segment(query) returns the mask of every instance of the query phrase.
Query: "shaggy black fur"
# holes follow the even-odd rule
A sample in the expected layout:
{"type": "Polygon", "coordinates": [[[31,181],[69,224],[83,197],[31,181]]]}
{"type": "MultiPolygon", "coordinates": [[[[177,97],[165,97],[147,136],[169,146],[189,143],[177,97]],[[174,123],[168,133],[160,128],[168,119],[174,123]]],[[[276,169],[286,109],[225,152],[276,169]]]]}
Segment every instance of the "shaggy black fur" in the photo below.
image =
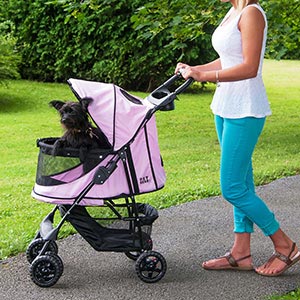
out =
{"type": "Polygon", "coordinates": [[[85,98],[78,102],[65,102],[58,100],[54,100],[49,103],[49,105],[54,107],[58,111],[60,115],[60,121],[65,131],[64,135],[55,142],[52,155],[56,156],[60,148],[68,147],[75,148],[82,150],[82,152],[92,149],[97,148],[106,149],[110,149],[111,147],[106,137],[99,128],[93,127],[89,121],[87,112],[87,108],[89,104],[92,100],[91,98],[85,98]]]}

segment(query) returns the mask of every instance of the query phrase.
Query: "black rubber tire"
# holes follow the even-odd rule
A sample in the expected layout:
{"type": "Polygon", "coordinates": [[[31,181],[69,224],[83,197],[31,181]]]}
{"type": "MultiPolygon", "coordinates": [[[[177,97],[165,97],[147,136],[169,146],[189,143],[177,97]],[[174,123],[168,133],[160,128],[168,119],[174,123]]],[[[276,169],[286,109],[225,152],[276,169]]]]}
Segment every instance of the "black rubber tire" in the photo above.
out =
{"type": "Polygon", "coordinates": [[[55,256],[57,260],[58,259],[60,262],[60,263],[62,270],[62,274],[64,270],[64,265],[62,260],[56,253],[52,252],[46,252],[45,255],[51,256],[55,256]]]}
{"type": "MultiPolygon", "coordinates": [[[[26,253],[26,257],[30,265],[39,254],[41,250],[45,243],[45,241],[41,238],[37,238],[31,242],[27,248],[26,253]]],[[[58,247],[55,241],[50,241],[49,245],[48,246],[47,252],[50,252],[56,254],[58,253],[58,247]]]]}
{"type": "Polygon", "coordinates": [[[165,259],[160,253],[153,251],[149,251],[141,254],[138,258],[136,262],[135,269],[138,276],[141,280],[147,283],[153,283],[157,282],[163,278],[167,270],[167,264],[165,259]]]}
{"type": "Polygon", "coordinates": [[[49,255],[42,255],[36,258],[32,263],[30,267],[30,275],[33,282],[37,285],[41,287],[50,287],[54,285],[59,279],[63,273],[63,265],[62,261],[57,255],[53,254],[49,255]]]}

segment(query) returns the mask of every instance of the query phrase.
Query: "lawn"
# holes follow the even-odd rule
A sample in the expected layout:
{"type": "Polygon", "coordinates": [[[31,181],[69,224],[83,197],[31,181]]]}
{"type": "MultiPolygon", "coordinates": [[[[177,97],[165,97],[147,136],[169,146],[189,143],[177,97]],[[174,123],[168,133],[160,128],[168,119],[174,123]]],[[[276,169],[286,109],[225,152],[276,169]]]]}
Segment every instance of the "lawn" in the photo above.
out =
{"type": "MultiPolygon", "coordinates": [[[[52,209],[51,205],[39,202],[31,198],[31,190],[34,183],[38,150],[35,143],[37,138],[62,135],[57,112],[48,106],[49,101],[55,99],[67,100],[75,98],[67,85],[43,83],[20,80],[11,82],[6,86],[0,86],[0,125],[1,130],[0,141],[1,145],[0,186],[0,260],[25,250],[35,233],[42,219],[52,209]]],[[[209,106],[215,86],[210,84],[204,92],[180,94],[174,111],[156,113],[160,147],[167,176],[167,182],[165,188],[157,192],[139,196],[138,200],[149,203],[157,208],[164,208],[190,201],[219,194],[219,148],[214,128],[213,119],[209,106]]],[[[300,61],[277,61],[265,60],[264,78],[273,113],[268,119],[254,156],[255,184],[261,185],[281,177],[300,173],[300,86],[300,61]]],[[[62,232],[62,237],[73,230],[66,226],[62,232]]],[[[132,93],[143,97],[147,94],[132,93]]]]}

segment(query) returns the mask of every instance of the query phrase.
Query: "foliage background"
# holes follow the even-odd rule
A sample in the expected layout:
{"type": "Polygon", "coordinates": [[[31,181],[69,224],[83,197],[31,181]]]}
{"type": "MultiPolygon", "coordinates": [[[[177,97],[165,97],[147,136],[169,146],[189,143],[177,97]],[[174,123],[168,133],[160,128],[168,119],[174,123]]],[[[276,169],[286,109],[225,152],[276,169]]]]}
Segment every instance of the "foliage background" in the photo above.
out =
{"type": "Polygon", "coordinates": [[[0,83],[2,84],[8,79],[17,79],[20,77],[18,71],[18,65],[20,61],[20,56],[16,50],[15,46],[16,40],[12,34],[14,25],[11,21],[3,19],[0,13],[0,83]]]}
{"type": "MultiPolygon", "coordinates": [[[[87,0],[83,1],[65,0],[46,1],[42,0],[29,1],[25,0],[3,0],[0,9],[0,22],[11,22],[10,34],[17,39],[17,49],[21,56],[20,71],[22,78],[43,81],[55,81],[62,82],[71,77],[82,78],[107,82],[113,82],[126,89],[143,91],[150,90],[166,79],[166,74],[172,73],[176,62],[180,60],[195,64],[203,63],[215,58],[216,54],[210,44],[211,34],[231,4],[221,4],[219,0],[191,0],[187,1],[171,0],[154,0],[150,1],[134,0],[87,0]]],[[[299,59],[300,31],[300,2],[296,0],[269,1],[260,0],[267,13],[269,20],[269,38],[266,57],[280,59],[299,59]]]]}

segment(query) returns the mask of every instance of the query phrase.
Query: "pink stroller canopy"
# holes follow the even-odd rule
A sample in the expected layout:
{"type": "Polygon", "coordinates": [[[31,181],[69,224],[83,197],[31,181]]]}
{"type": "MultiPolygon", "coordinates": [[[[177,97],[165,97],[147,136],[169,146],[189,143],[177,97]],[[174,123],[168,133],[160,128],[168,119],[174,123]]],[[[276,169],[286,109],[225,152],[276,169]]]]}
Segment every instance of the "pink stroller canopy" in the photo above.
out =
{"type": "Polygon", "coordinates": [[[68,82],[75,95],[80,99],[87,97],[93,99],[93,101],[88,107],[88,111],[95,124],[101,129],[108,139],[114,150],[118,150],[125,144],[132,139],[144,121],[147,114],[153,107],[153,105],[145,99],[143,100],[131,95],[121,88],[113,84],[102,83],[98,82],[73,79],[69,79],[68,82]]]}

